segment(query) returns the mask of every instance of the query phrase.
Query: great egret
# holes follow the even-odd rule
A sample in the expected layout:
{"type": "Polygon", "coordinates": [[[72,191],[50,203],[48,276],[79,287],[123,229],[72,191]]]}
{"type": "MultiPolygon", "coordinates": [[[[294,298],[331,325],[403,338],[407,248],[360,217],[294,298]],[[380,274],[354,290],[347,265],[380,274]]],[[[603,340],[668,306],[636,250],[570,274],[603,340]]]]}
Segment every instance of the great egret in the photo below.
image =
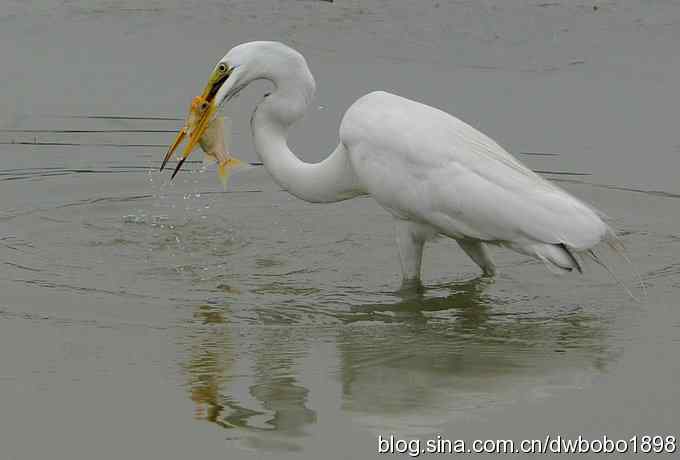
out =
{"type": "MultiPolygon", "coordinates": [[[[601,241],[614,241],[615,236],[596,210],[530,170],[484,134],[453,116],[435,108],[383,91],[372,92],[360,98],[349,107],[340,125],[338,146],[325,160],[314,164],[301,161],[287,146],[287,129],[302,117],[315,92],[315,81],[303,56],[295,50],[279,42],[257,41],[235,46],[217,63],[202,94],[208,105],[196,122],[176,172],[202,136],[217,107],[255,80],[269,80],[274,88],[255,108],[251,121],[255,149],[267,170],[280,186],[302,200],[318,203],[335,202],[369,194],[395,218],[396,236],[404,284],[419,283],[424,242],[438,235],[454,238],[466,254],[490,277],[496,269],[486,245],[499,245],[543,261],[550,270],[560,273],[582,269],[577,254],[590,252],[601,241]]],[[[166,161],[188,131],[184,129],[166,154],[166,161]]]]}

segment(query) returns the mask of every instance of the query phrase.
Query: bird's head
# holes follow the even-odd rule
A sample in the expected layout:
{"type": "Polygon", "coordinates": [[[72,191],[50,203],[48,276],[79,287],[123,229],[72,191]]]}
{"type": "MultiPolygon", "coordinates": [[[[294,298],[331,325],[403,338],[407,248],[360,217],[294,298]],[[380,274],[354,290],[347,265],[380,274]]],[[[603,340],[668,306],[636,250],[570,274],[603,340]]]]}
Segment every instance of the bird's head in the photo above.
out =
{"type": "Polygon", "coordinates": [[[251,82],[260,79],[266,79],[278,84],[300,81],[299,75],[303,75],[306,80],[311,81],[310,97],[314,90],[314,82],[305,60],[301,54],[286,45],[276,42],[257,41],[240,44],[229,51],[214,67],[200,96],[195,98],[190,107],[186,126],[179,133],[165,156],[161,170],[188,133],[189,139],[174,173],[173,177],[198,143],[218,109],[225,101],[229,101],[251,82]]]}

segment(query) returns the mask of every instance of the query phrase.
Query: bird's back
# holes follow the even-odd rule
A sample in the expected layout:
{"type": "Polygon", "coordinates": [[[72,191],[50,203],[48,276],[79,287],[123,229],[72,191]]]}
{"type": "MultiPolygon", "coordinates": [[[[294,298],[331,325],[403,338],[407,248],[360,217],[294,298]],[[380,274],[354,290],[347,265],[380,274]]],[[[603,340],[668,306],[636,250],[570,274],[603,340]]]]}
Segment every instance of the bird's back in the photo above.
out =
{"type": "Polygon", "coordinates": [[[355,173],[366,189],[379,203],[399,217],[428,223],[449,236],[510,243],[519,246],[537,243],[564,244],[576,250],[584,250],[596,244],[607,234],[608,228],[592,208],[530,170],[486,135],[455,117],[438,109],[385,92],[373,92],[357,100],[346,112],[340,127],[340,140],[346,147],[355,173]]]}

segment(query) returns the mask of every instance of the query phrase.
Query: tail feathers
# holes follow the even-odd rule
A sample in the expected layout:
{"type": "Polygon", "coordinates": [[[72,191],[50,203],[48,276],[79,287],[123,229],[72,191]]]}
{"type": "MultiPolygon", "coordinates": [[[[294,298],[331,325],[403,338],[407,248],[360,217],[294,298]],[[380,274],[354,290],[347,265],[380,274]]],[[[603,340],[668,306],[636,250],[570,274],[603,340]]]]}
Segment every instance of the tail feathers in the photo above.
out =
{"type": "Polygon", "coordinates": [[[581,264],[574,253],[564,244],[545,244],[535,245],[531,248],[534,255],[542,261],[551,272],[558,274],[563,274],[576,270],[580,273],[583,272],[581,264]]]}
{"type": "Polygon", "coordinates": [[[567,247],[564,243],[560,243],[558,246],[565,252],[573,264],[572,266],[576,268],[578,272],[582,274],[583,270],[581,265],[574,252],[567,247]]]}
{"type": "MultiPolygon", "coordinates": [[[[607,227],[606,233],[602,241],[614,251],[618,254],[623,256],[626,260],[625,251],[625,247],[622,241],[610,227],[607,227]]],[[[628,260],[629,264],[631,262],[628,260]]]]}
{"type": "MultiPolygon", "coordinates": [[[[626,254],[625,246],[621,240],[611,228],[607,226],[607,232],[603,240],[606,245],[624,260],[630,267],[634,275],[638,280],[643,297],[647,298],[647,290],[646,285],[642,277],[626,254]]],[[[601,258],[596,255],[594,247],[588,250],[588,254],[596,263],[604,268],[617,283],[623,287],[630,297],[639,302],[641,301],[629,291],[623,282],[619,281],[615,275],[609,267],[605,265],[601,258]]]]}
{"type": "MultiPolygon", "coordinates": [[[[599,265],[605,269],[618,285],[622,287],[629,297],[630,297],[637,302],[641,303],[640,299],[633,294],[630,290],[616,275],[598,256],[592,248],[586,252],[591,258],[594,261],[599,265]]],[[[646,298],[646,291],[644,283],[640,277],[641,287],[646,298]]]]}
{"type": "MultiPolygon", "coordinates": [[[[641,302],[605,263],[596,252],[595,248],[601,246],[599,244],[594,247],[579,249],[575,249],[564,243],[551,244],[547,243],[528,245],[515,245],[509,246],[514,250],[537,258],[543,262],[549,271],[556,274],[563,274],[575,271],[583,273],[581,260],[584,255],[605,269],[615,282],[620,285],[633,300],[641,302]]],[[[643,297],[647,298],[647,290],[644,281],[628,257],[623,243],[611,228],[607,227],[606,232],[600,243],[604,243],[608,247],[627,262],[639,282],[643,297]]]]}

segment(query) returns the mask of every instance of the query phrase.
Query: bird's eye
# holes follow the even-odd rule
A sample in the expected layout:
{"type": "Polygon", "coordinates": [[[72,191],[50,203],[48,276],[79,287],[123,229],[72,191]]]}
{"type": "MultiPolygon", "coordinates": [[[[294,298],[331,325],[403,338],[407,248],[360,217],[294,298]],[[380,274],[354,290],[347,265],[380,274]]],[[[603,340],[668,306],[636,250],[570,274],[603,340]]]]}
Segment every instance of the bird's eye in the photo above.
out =
{"type": "Polygon", "coordinates": [[[224,73],[228,70],[228,66],[224,63],[220,63],[218,66],[218,68],[219,72],[224,73]]]}

